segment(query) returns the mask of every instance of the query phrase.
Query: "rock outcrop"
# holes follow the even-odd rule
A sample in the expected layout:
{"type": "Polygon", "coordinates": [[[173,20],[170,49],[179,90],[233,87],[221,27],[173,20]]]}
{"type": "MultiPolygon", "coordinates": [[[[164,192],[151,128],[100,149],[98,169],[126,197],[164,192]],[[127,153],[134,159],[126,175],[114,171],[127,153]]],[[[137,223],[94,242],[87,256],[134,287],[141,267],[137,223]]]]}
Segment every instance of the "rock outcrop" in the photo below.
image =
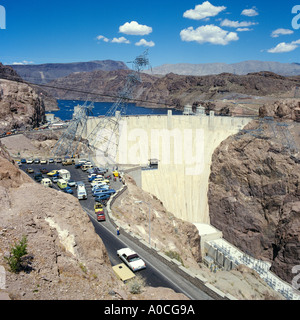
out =
{"type": "MultiPolygon", "coordinates": [[[[250,254],[257,258],[272,262],[272,270],[283,279],[290,282],[294,276],[291,269],[300,262],[300,164],[299,154],[292,154],[282,144],[283,140],[275,139],[271,129],[265,124],[264,130],[255,137],[250,132],[239,136],[227,138],[213,154],[208,194],[211,224],[223,232],[224,238],[245,252],[250,254]]],[[[271,116],[289,119],[294,118],[293,109],[279,103],[271,107],[263,107],[260,112],[263,116],[271,116]]],[[[296,140],[299,136],[300,127],[297,122],[287,122],[296,140]]],[[[245,129],[254,130],[258,127],[258,123],[254,121],[245,129]]]]}
{"type": "Polygon", "coordinates": [[[44,102],[40,95],[39,96],[32,87],[24,83],[0,79],[0,131],[8,131],[12,129],[22,129],[35,127],[45,120],[45,107],[44,102]]]}

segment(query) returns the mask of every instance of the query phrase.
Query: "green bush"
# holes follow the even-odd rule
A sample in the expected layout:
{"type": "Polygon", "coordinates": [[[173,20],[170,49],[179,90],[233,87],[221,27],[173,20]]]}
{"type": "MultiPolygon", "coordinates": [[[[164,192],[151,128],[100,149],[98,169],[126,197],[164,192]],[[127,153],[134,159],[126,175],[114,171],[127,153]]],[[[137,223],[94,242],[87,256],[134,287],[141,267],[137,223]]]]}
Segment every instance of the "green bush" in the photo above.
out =
{"type": "Polygon", "coordinates": [[[166,255],[172,259],[176,259],[178,261],[183,265],[184,265],[183,262],[182,258],[180,257],[179,253],[178,253],[174,251],[169,251],[165,252],[166,255]]]}
{"type": "Polygon", "coordinates": [[[11,272],[16,273],[20,272],[22,269],[23,268],[21,263],[22,261],[22,257],[27,254],[27,237],[25,236],[23,236],[19,243],[15,243],[15,245],[11,247],[10,256],[5,258],[7,261],[9,265],[10,269],[11,272]]]}

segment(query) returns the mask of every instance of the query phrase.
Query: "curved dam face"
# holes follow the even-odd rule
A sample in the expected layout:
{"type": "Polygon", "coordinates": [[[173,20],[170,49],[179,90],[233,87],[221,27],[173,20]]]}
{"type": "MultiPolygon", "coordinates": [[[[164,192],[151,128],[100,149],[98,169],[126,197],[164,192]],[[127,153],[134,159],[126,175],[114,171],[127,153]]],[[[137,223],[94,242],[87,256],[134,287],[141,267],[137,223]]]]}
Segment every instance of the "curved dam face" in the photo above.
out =
{"type": "MultiPolygon", "coordinates": [[[[154,195],[163,202],[164,206],[178,218],[194,223],[201,223],[210,224],[207,194],[212,154],[221,142],[231,135],[235,134],[253,119],[247,118],[215,117],[213,111],[209,116],[203,115],[175,116],[169,111],[168,116],[136,116],[122,117],[117,133],[113,133],[115,141],[119,139],[117,156],[115,160],[120,168],[124,165],[140,166],[145,168],[141,172],[141,185],[142,189],[154,195]],[[150,159],[158,159],[158,169],[146,169],[150,159]]],[[[87,133],[92,131],[99,119],[88,120],[87,133]]],[[[96,154],[95,160],[99,165],[104,164],[100,159],[96,154]]]]}

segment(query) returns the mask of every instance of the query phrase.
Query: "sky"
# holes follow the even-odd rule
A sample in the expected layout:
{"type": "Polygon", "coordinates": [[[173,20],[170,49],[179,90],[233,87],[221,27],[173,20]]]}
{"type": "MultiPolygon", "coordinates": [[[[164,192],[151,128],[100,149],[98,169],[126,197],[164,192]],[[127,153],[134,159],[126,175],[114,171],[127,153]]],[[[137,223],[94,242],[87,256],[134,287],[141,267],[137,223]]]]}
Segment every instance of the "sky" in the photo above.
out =
{"type": "Polygon", "coordinates": [[[180,0],[121,0],[110,1],[104,0],[71,0],[0,0],[0,61],[4,64],[27,64],[60,63],[111,59],[127,63],[148,49],[151,66],[156,67],[164,64],[185,63],[235,63],[248,60],[275,61],[286,63],[300,62],[300,0],[291,1],[225,0],[200,1],[180,0]]]}

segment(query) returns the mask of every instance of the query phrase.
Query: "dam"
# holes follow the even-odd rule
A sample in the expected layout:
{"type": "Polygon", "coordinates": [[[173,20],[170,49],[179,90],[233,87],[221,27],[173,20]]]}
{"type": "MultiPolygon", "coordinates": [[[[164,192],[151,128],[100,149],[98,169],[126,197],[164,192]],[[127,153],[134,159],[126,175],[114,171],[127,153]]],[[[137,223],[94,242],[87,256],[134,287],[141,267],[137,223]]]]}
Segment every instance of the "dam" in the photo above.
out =
{"type": "MultiPolygon", "coordinates": [[[[211,162],[213,153],[220,143],[246,126],[252,119],[248,117],[226,117],[216,116],[212,110],[209,115],[202,114],[173,115],[170,109],[167,115],[135,116],[120,117],[117,113],[115,119],[119,123],[117,132],[113,130],[116,122],[111,121],[111,129],[106,128],[108,140],[117,140],[116,157],[109,161],[100,154],[95,154],[93,161],[98,165],[116,164],[120,168],[131,166],[141,168],[147,167],[150,159],[155,159],[159,162],[156,169],[140,170],[140,178],[138,183],[143,190],[152,194],[161,200],[166,209],[172,213],[178,218],[196,224],[210,224],[207,196],[211,162]]],[[[93,131],[101,119],[97,118],[89,118],[83,138],[93,131]]]]}

